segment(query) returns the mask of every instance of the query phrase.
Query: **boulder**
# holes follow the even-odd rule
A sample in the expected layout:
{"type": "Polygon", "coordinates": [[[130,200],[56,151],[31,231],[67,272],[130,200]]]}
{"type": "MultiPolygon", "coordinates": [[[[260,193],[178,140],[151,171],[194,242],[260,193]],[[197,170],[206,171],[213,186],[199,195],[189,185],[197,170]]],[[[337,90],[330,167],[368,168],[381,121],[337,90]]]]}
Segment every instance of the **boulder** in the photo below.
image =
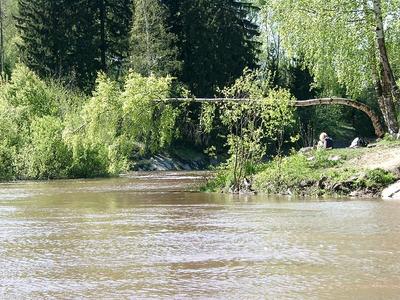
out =
{"type": "Polygon", "coordinates": [[[381,195],[384,200],[400,200],[400,181],[399,181],[395,183],[383,190],[381,195]]]}
{"type": "Polygon", "coordinates": [[[354,139],[349,147],[349,148],[353,148],[366,147],[368,146],[368,143],[366,139],[357,137],[357,138],[354,139]]]}

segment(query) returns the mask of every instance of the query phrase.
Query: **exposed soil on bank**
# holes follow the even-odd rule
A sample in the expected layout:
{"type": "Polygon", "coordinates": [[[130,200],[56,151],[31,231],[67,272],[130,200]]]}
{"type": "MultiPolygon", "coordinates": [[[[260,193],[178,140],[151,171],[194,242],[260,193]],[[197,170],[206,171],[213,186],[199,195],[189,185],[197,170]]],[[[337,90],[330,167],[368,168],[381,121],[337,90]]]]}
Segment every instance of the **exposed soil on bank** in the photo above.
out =
{"type": "Polygon", "coordinates": [[[356,167],[363,169],[378,169],[378,168],[393,172],[400,175],[400,145],[378,145],[374,148],[368,148],[365,152],[358,156],[348,161],[346,165],[356,167]]]}
{"type": "MultiPolygon", "coordinates": [[[[382,141],[368,146],[370,147],[352,149],[348,148],[328,150],[320,150],[308,149],[274,161],[267,163],[263,169],[254,176],[254,189],[258,192],[264,193],[298,195],[308,196],[313,195],[319,196],[330,195],[361,197],[381,197],[382,191],[392,185],[400,180],[400,141],[382,141]]],[[[397,193],[391,193],[393,199],[397,193]]]]}

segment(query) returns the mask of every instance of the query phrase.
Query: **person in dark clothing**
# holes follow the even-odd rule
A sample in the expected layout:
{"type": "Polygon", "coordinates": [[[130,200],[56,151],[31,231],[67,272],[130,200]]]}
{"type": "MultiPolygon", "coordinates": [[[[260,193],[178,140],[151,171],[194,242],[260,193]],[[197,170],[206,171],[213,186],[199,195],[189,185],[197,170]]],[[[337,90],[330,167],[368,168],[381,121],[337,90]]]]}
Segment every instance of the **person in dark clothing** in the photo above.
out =
{"type": "Polygon", "coordinates": [[[324,132],[323,131],[320,135],[319,141],[317,145],[317,148],[320,149],[332,149],[333,147],[333,142],[332,138],[331,138],[324,132]]]}

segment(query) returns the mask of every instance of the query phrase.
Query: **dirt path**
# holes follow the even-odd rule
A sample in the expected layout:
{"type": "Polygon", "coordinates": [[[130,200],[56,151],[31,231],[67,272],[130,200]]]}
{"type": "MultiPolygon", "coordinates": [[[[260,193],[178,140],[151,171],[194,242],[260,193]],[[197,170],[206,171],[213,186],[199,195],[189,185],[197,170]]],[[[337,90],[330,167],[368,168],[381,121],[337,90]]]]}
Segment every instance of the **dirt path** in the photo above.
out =
{"type": "Polygon", "coordinates": [[[357,167],[368,169],[373,169],[380,168],[385,170],[394,172],[400,174],[400,146],[390,147],[382,147],[378,146],[363,154],[359,157],[352,159],[348,162],[348,166],[357,167]]]}

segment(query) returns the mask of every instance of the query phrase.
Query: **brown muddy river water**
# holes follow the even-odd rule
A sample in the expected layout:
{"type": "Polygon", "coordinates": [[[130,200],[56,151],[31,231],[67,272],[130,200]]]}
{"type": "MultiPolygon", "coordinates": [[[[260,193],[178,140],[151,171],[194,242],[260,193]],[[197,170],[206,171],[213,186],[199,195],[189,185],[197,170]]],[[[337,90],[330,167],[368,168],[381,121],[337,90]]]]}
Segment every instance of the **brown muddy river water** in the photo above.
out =
{"type": "Polygon", "coordinates": [[[0,185],[0,299],[400,299],[400,202],[370,201],[363,200],[341,201],[294,200],[261,196],[234,196],[191,192],[202,179],[203,173],[142,173],[112,179],[9,183],[0,185]]]}

